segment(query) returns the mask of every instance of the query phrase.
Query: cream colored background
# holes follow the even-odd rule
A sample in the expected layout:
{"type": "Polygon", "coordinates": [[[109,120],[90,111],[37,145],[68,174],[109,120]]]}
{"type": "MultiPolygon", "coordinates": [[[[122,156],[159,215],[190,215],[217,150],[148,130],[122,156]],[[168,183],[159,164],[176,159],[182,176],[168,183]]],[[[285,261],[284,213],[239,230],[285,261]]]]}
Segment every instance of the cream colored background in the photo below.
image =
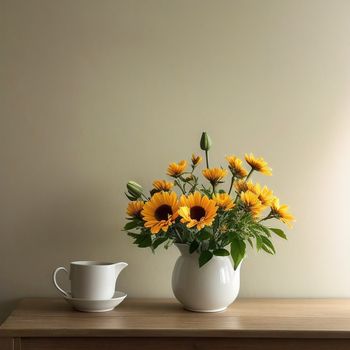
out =
{"type": "Polygon", "coordinates": [[[294,297],[350,297],[350,181],[350,20],[350,2],[346,0],[219,0],[71,1],[1,0],[1,80],[1,94],[0,263],[0,311],[3,318],[18,298],[28,296],[58,296],[51,283],[52,268],[75,259],[126,260],[130,265],[121,275],[118,288],[133,296],[171,296],[170,278],[177,252],[159,250],[154,257],[149,250],[136,249],[122,231],[126,201],[123,194],[125,183],[132,178],[147,187],[154,178],[163,177],[168,162],[180,160],[199,150],[198,141],[202,130],[207,130],[213,138],[212,161],[222,165],[224,154],[251,152],[265,156],[274,169],[274,178],[257,178],[272,186],[282,199],[289,203],[298,220],[288,242],[276,239],[278,254],[274,257],[250,252],[242,270],[241,296],[294,297]]]}

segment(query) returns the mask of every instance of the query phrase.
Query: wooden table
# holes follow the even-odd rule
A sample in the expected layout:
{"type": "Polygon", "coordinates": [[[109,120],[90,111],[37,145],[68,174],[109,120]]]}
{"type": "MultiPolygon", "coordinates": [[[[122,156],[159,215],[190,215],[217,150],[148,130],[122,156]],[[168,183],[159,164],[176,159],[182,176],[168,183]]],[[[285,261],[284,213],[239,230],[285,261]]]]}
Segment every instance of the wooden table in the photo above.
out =
{"type": "Polygon", "coordinates": [[[63,299],[41,299],[24,299],[0,328],[0,349],[30,350],[93,349],[144,350],[191,349],[250,350],[257,349],[282,350],[299,349],[317,350],[330,349],[335,350],[350,349],[350,300],[326,299],[239,299],[227,311],[220,313],[196,313],[185,311],[175,300],[165,299],[128,299],[113,311],[105,313],[85,313],[73,311],[63,299]]]}

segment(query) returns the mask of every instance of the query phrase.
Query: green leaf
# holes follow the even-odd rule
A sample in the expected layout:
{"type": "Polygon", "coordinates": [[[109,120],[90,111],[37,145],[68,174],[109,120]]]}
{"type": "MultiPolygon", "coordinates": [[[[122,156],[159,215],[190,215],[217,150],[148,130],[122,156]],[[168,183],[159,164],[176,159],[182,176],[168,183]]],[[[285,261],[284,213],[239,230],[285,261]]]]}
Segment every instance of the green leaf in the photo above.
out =
{"type": "Polygon", "coordinates": [[[236,232],[232,231],[230,231],[226,233],[226,236],[229,242],[232,242],[235,238],[236,240],[237,235],[236,232]]]}
{"type": "Polygon", "coordinates": [[[263,245],[262,247],[262,251],[263,250],[269,254],[274,255],[274,254],[267,246],[263,245]]]}
{"type": "Polygon", "coordinates": [[[243,258],[244,258],[246,249],[246,245],[244,241],[238,238],[235,238],[231,243],[231,254],[234,264],[234,269],[236,270],[243,258]]]}
{"type": "Polygon", "coordinates": [[[205,228],[201,230],[198,234],[197,238],[201,241],[209,239],[211,237],[211,233],[205,228]]]}
{"type": "Polygon", "coordinates": [[[252,238],[248,238],[247,240],[250,246],[253,248],[253,243],[251,239],[252,238]]]}
{"type": "Polygon", "coordinates": [[[262,248],[263,242],[261,236],[257,235],[256,236],[256,243],[257,251],[258,251],[262,248]]]}
{"type": "MultiPolygon", "coordinates": [[[[263,246],[261,247],[268,247],[268,249],[272,251],[273,254],[275,254],[275,249],[272,243],[267,237],[263,236],[261,236],[263,242],[263,246]]],[[[264,250],[266,251],[265,248],[264,250]]]]}
{"type": "Polygon", "coordinates": [[[199,246],[199,245],[198,241],[195,240],[191,242],[189,249],[190,254],[191,254],[197,250],[199,246]]]}
{"type": "Polygon", "coordinates": [[[271,237],[271,235],[268,228],[260,224],[258,227],[260,231],[262,231],[269,237],[271,237]]]}
{"type": "Polygon", "coordinates": [[[152,242],[151,235],[149,234],[142,234],[144,235],[140,235],[136,240],[135,243],[139,245],[137,246],[143,248],[152,246],[152,242]]]}
{"type": "Polygon", "coordinates": [[[287,236],[285,234],[283,230],[276,228],[269,228],[270,230],[280,237],[287,240],[287,236]]]}
{"type": "Polygon", "coordinates": [[[137,238],[140,234],[135,233],[131,232],[127,232],[127,235],[134,238],[137,238]]]}
{"type": "Polygon", "coordinates": [[[209,242],[209,247],[208,245],[209,250],[214,250],[216,247],[216,240],[213,238],[211,238],[209,242]]]}
{"type": "Polygon", "coordinates": [[[217,256],[226,256],[230,255],[230,252],[223,248],[219,248],[221,249],[217,249],[213,251],[213,254],[217,256]]]}
{"type": "Polygon", "coordinates": [[[155,249],[160,245],[165,242],[168,238],[169,237],[160,237],[162,238],[158,238],[153,241],[152,245],[153,249],[155,249]]]}
{"type": "Polygon", "coordinates": [[[207,263],[213,256],[213,253],[207,250],[206,251],[202,251],[199,257],[199,267],[201,267],[207,263]]]}
{"type": "Polygon", "coordinates": [[[216,216],[216,218],[214,220],[212,227],[212,232],[216,232],[217,231],[219,226],[219,220],[220,222],[219,217],[220,216],[216,216]]]}
{"type": "Polygon", "coordinates": [[[142,225],[140,225],[140,220],[134,220],[132,221],[131,221],[125,224],[124,229],[126,231],[133,229],[142,225]]]}

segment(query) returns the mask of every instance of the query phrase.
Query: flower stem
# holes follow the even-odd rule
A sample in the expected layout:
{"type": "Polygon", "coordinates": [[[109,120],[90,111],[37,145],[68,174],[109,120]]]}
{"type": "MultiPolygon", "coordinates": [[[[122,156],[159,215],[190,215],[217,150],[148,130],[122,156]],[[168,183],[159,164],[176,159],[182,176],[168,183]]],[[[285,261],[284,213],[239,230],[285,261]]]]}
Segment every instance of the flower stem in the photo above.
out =
{"type": "Polygon", "coordinates": [[[248,180],[253,172],[254,171],[253,167],[248,174],[245,180],[245,181],[249,181],[248,180]]]}
{"type": "MultiPolygon", "coordinates": [[[[244,181],[247,182],[250,177],[252,174],[254,170],[253,167],[248,174],[244,181]]],[[[239,193],[238,192],[235,198],[234,203],[236,203],[239,197],[239,193]]],[[[230,192],[229,193],[230,195],[230,192]]]]}
{"type": "Polygon", "coordinates": [[[232,190],[235,177],[233,176],[232,176],[230,185],[228,194],[230,195],[232,190]]]}
{"type": "Polygon", "coordinates": [[[174,183],[180,188],[181,192],[185,195],[186,194],[185,191],[182,186],[181,186],[177,180],[175,180],[174,183]]]}
{"type": "Polygon", "coordinates": [[[265,218],[263,218],[257,222],[261,222],[267,220],[271,218],[272,218],[276,217],[272,214],[272,210],[265,218]]]}
{"type": "Polygon", "coordinates": [[[205,150],[206,161],[206,165],[209,170],[209,159],[208,152],[209,151],[205,150]]]}

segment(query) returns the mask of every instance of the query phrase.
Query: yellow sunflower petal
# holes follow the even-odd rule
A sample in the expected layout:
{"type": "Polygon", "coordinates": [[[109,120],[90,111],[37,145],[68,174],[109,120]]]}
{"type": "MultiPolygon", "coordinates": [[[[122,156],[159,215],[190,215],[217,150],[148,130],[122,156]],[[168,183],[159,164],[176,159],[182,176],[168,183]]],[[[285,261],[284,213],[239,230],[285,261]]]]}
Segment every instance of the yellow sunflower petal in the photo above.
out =
{"type": "Polygon", "coordinates": [[[174,183],[166,181],[167,180],[156,180],[153,182],[153,186],[156,191],[169,191],[173,188],[174,184],[174,183]]]}
{"type": "Polygon", "coordinates": [[[191,159],[193,168],[194,167],[195,167],[201,163],[202,159],[202,157],[200,156],[198,156],[194,154],[192,154],[192,158],[191,159]]]}
{"type": "Polygon", "coordinates": [[[182,195],[180,199],[181,206],[178,212],[181,217],[182,217],[181,222],[186,224],[188,228],[195,227],[199,230],[206,226],[210,226],[212,223],[216,215],[218,207],[216,205],[214,201],[203,195],[199,192],[196,192],[187,196],[182,195]]]}
{"type": "Polygon", "coordinates": [[[289,208],[286,204],[281,205],[279,204],[279,200],[276,196],[272,201],[271,206],[271,210],[272,214],[288,226],[292,228],[292,222],[295,221],[295,217],[289,212],[289,208]]]}
{"type": "Polygon", "coordinates": [[[168,167],[167,174],[168,175],[172,177],[178,177],[182,175],[185,171],[187,166],[187,162],[184,160],[182,160],[178,163],[170,163],[168,167]]]}
{"type": "Polygon", "coordinates": [[[139,217],[141,216],[141,212],[144,206],[144,202],[142,201],[131,201],[133,202],[129,202],[127,209],[127,215],[131,217],[139,217]]]}
{"type": "Polygon", "coordinates": [[[251,213],[253,217],[258,217],[260,214],[265,208],[262,204],[257,195],[253,192],[249,190],[246,191],[241,193],[240,198],[245,208],[251,213]]]}
{"type": "Polygon", "coordinates": [[[234,176],[238,178],[242,178],[246,177],[248,173],[246,169],[244,168],[242,164],[242,160],[233,155],[229,156],[227,156],[226,159],[228,161],[229,165],[229,167],[233,175],[234,176]]]}
{"type": "Polygon", "coordinates": [[[269,167],[267,162],[261,157],[262,158],[256,158],[251,152],[250,154],[246,154],[245,157],[246,162],[250,165],[252,169],[260,172],[266,175],[272,175],[272,169],[269,167]]]}
{"type": "Polygon", "coordinates": [[[202,171],[203,176],[210,181],[211,184],[214,185],[221,181],[227,174],[227,170],[226,169],[218,168],[207,168],[202,171]]]}
{"type": "Polygon", "coordinates": [[[161,229],[165,232],[168,230],[169,226],[173,224],[176,219],[178,215],[178,206],[177,197],[175,192],[158,192],[153,195],[149,201],[145,203],[143,209],[141,213],[145,222],[144,226],[150,229],[152,234],[157,234],[161,229]]]}
{"type": "Polygon", "coordinates": [[[232,198],[226,193],[221,193],[214,195],[213,198],[216,203],[217,206],[221,208],[225,211],[227,211],[233,208],[235,205],[232,198]]]}

